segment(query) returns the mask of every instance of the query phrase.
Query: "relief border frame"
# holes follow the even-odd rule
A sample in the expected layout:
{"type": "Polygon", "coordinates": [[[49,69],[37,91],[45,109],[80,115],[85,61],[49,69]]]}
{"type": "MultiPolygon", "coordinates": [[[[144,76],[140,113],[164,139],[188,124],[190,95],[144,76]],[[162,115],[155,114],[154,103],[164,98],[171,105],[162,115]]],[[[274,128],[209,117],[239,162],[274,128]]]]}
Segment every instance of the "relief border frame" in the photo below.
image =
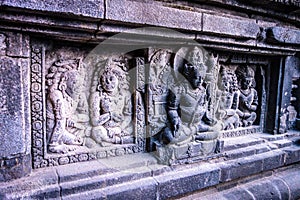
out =
{"type": "MultiPolygon", "coordinates": [[[[41,42],[34,42],[31,44],[30,65],[30,104],[31,112],[30,116],[31,120],[31,130],[32,144],[31,148],[32,154],[33,169],[63,165],[72,163],[81,162],[122,155],[142,152],[146,152],[146,137],[145,132],[144,107],[143,103],[139,98],[139,94],[134,94],[134,101],[133,99],[135,113],[133,117],[134,121],[135,131],[134,129],[135,140],[134,144],[123,147],[119,147],[101,150],[92,150],[82,153],[71,152],[64,154],[60,154],[53,156],[49,156],[47,151],[46,132],[46,109],[45,86],[45,48],[41,42]]],[[[136,93],[142,92],[139,85],[143,85],[144,80],[142,80],[144,67],[144,60],[138,59],[136,65],[137,80],[136,87],[136,93]]]]}

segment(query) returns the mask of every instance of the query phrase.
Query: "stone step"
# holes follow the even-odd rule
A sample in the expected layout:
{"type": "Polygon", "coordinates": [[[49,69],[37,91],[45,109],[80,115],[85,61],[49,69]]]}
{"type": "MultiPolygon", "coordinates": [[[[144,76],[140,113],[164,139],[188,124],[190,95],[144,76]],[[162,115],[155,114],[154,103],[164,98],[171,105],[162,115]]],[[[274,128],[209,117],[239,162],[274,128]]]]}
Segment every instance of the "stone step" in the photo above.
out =
{"type": "Polygon", "coordinates": [[[224,138],[220,139],[224,142],[224,147],[223,151],[225,152],[237,149],[240,149],[248,147],[265,143],[268,143],[270,148],[272,149],[281,148],[292,145],[292,140],[296,138],[299,136],[299,132],[294,133],[293,131],[292,133],[290,133],[279,135],[272,135],[265,133],[257,133],[249,135],[231,138],[224,138]]]}
{"type": "MultiPolygon", "coordinates": [[[[274,170],[300,161],[300,146],[283,138],[261,142],[252,136],[248,138],[248,144],[254,145],[246,145],[237,149],[232,149],[224,153],[224,159],[219,158],[210,160],[174,166],[159,165],[154,157],[150,154],[136,154],[88,162],[37,170],[29,177],[3,184],[0,188],[0,199],[82,199],[134,199],[139,198],[148,199],[167,199],[186,194],[220,184],[244,178],[253,175],[274,170]],[[241,155],[238,151],[242,151],[241,155]]],[[[235,142],[228,143],[236,147],[235,142]]]]}
{"type": "Polygon", "coordinates": [[[247,177],[253,175],[272,170],[282,167],[286,165],[289,157],[295,162],[300,162],[300,148],[292,146],[267,152],[218,163],[203,163],[200,165],[196,163],[187,165],[181,165],[176,167],[171,171],[165,172],[161,174],[134,180],[135,181],[124,182],[104,187],[99,187],[85,188],[85,190],[74,190],[73,193],[64,193],[64,188],[62,192],[64,199],[78,199],[82,198],[87,199],[92,199],[96,198],[103,199],[166,199],[181,195],[198,190],[204,189],[216,185],[247,177]]]}
{"type": "Polygon", "coordinates": [[[265,142],[266,141],[262,138],[260,138],[257,134],[253,134],[251,135],[243,136],[231,138],[222,138],[221,140],[225,141],[224,142],[224,148],[223,150],[224,152],[236,149],[238,149],[246,147],[260,144],[265,142]]]}
{"type": "Polygon", "coordinates": [[[269,148],[264,142],[263,144],[253,145],[255,146],[250,146],[238,149],[231,150],[226,152],[224,152],[224,156],[226,160],[230,160],[253,155],[262,153],[267,152],[271,150],[270,146],[269,148]]]}
{"type": "Polygon", "coordinates": [[[133,181],[129,183],[124,183],[107,187],[103,188],[90,190],[83,192],[70,194],[61,198],[64,200],[80,200],[85,199],[83,200],[94,199],[117,199],[115,200],[122,199],[130,199],[139,200],[156,199],[156,188],[157,184],[153,178],[144,178],[144,179],[133,181]]]}
{"type": "Polygon", "coordinates": [[[226,160],[230,160],[238,158],[245,157],[249,156],[266,152],[273,150],[291,146],[293,143],[292,141],[283,138],[283,139],[278,140],[274,140],[268,141],[254,145],[243,147],[227,151],[226,151],[223,153],[226,160]]]}
{"type": "Polygon", "coordinates": [[[65,196],[77,193],[85,192],[86,191],[104,188],[114,185],[115,185],[132,182],[138,180],[149,177],[151,177],[151,171],[149,168],[145,167],[138,167],[140,168],[135,168],[131,171],[132,170],[124,170],[117,172],[115,172],[108,174],[98,176],[90,177],[84,179],[67,182],[61,183],[60,186],[62,190],[62,195],[65,196]]]}
{"type": "Polygon", "coordinates": [[[216,199],[221,200],[244,199],[283,199],[281,200],[290,199],[300,199],[300,175],[299,170],[300,166],[299,164],[292,167],[286,167],[276,171],[270,176],[265,177],[260,179],[246,180],[240,180],[231,184],[232,187],[226,188],[222,188],[222,186],[218,186],[215,188],[204,191],[194,193],[177,199],[184,200],[207,200],[216,199]]]}

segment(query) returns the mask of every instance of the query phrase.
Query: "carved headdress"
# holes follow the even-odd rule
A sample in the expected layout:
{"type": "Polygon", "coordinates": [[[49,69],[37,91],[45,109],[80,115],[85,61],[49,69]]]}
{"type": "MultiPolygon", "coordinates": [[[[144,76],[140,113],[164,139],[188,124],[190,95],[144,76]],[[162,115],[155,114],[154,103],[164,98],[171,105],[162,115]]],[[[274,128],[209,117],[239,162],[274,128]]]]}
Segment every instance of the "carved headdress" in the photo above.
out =
{"type": "Polygon", "coordinates": [[[48,73],[46,76],[47,81],[47,85],[50,86],[54,84],[55,83],[60,82],[64,80],[68,79],[67,74],[69,74],[69,72],[74,71],[78,72],[80,69],[82,64],[82,60],[80,59],[72,59],[68,60],[59,60],[53,63],[51,67],[49,68],[48,73]]]}
{"type": "Polygon", "coordinates": [[[240,83],[242,81],[246,78],[252,78],[252,87],[255,87],[255,72],[253,68],[249,66],[239,66],[236,71],[236,74],[240,83]]]}
{"type": "Polygon", "coordinates": [[[187,72],[191,70],[190,68],[193,68],[198,70],[203,78],[204,78],[207,70],[207,66],[205,64],[207,57],[206,53],[204,49],[198,46],[193,46],[195,47],[183,47],[179,49],[175,56],[174,61],[174,65],[175,77],[178,79],[180,76],[177,72],[184,74],[185,70],[187,72]]]}

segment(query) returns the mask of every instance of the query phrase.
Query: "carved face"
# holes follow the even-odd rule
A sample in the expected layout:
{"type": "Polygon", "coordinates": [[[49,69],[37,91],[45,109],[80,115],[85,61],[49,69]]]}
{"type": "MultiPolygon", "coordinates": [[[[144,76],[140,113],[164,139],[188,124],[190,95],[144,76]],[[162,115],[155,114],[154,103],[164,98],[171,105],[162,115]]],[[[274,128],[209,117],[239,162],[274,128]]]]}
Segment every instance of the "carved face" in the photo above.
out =
{"type": "Polygon", "coordinates": [[[118,79],[115,75],[111,74],[107,74],[103,76],[102,75],[101,81],[103,89],[108,92],[112,92],[117,88],[118,84],[118,79]]]}
{"type": "Polygon", "coordinates": [[[184,68],[183,73],[184,77],[188,80],[192,87],[192,88],[196,89],[196,88],[200,87],[200,86],[202,83],[203,79],[200,72],[199,73],[199,69],[198,69],[194,66],[187,64],[186,64],[184,68]]]}
{"type": "Polygon", "coordinates": [[[253,79],[252,77],[246,77],[242,80],[241,84],[241,88],[243,89],[247,89],[251,87],[253,79]]]}
{"type": "Polygon", "coordinates": [[[82,85],[80,78],[80,74],[76,71],[72,71],[74,70],[66,72],[65,77],[66,75],[66,82],[67,90],[66,90],[69,95],[71,96],[75,95],[79,93],[81,89],[81,83],[82,85]]]}

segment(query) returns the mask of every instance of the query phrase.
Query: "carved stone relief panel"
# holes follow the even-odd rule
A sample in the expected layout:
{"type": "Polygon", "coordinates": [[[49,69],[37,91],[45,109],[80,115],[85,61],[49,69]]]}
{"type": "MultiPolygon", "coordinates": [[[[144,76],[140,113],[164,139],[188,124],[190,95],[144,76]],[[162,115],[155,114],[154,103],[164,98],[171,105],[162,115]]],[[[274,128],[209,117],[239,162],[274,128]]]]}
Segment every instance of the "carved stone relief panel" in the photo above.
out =
{"type": "MultiPolygon", "coordinates": [[[[256,77],[259,70],[255,70],[261,65],[242,63],[231,63],[219,62],[218,57],[207,52],[200,47],[184,47],[174,52],[170,52],[160,49],[154,51],[153,55],[149,61],[149,83],[147,104],[149,129],[147,133],[151,136],[150,143],[157,156],[162,163],[174,164],[216,155],[222,148],[219,138],[245,134],[259,131],[261,130],[258,107],[261,103],[264,85],[260,85],[260,95],[256,89],[256,77]],[[164,59],[156,59],[160,57],[164,59]]],[[[262,75],[260,78],[260,84],[264,78],[262,75]]]]}
{"type": "Polygon", "coordinates": [[[261,131],[261,114],[264,89],[263,65],[244,62],[225,62],[215,53],[209,52],[198,46],[184,46],[176,49],[160,48],[153,47],[142,49],[142,53],[131,52],[126,54],[112,54],[99,56],[88,61],[84,60],[87,55],[92,48],[72,47],[66,47],[54,42],[50,45],[39,41],[32,43],[31,62],[31,86],[33,153],[34,167],[36,168],[102,158],[140,152],[152,151],[162,163],[173,164],[215,156],[222,150],[221,138],[261,131]],[[261,84],[257,87],[256,80],[261,84]]]}
{"type": "Polygon", "coordinates": [[[62,47],[58,44],[47,45],[41,42],[36,42],[32,45],[31,62],[31,86],[33,153],[34,167],[36,168],[70,163],[133,153],[143,151],[145,147],[144,124],[145,117],[143,104],[140,93],[140,89],[136,80],[130,80],[128,73],[130,69],[138,77],[142,73],[144,58],[131,58],[130,65],[126,55],[102,56],[87,63],[82,61],[91,49],[62,47]]]}

